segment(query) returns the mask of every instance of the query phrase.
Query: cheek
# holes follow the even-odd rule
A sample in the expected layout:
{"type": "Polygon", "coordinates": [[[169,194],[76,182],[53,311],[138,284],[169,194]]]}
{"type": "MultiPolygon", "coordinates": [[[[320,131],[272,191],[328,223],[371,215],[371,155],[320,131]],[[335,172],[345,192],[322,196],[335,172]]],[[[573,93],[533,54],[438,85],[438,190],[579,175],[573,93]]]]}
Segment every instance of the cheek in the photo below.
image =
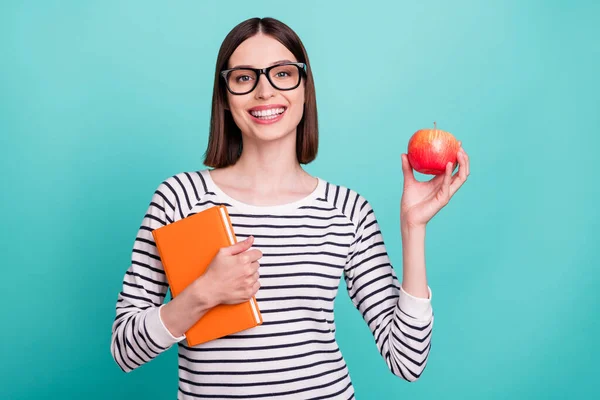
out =
{"type": "Polygon", "coordinates": [[[298,123],[302,119],[304,110],[304,100],[305,100],[303,91],[298,94],[298,95],[294,96],[294,98],[290,99],[290,103],[293,104],[291,116],[292,116],[295,123],[298,123]]]}
{"type": "Polygon", "coordinates": [[[241,97],[243,96],[233,96],[229,95],[228,97],[229,107],[230,111],[235,122],[238,126],[244,123],[244,116],[246,112],[244,105],[246,103],[241,97]]]}

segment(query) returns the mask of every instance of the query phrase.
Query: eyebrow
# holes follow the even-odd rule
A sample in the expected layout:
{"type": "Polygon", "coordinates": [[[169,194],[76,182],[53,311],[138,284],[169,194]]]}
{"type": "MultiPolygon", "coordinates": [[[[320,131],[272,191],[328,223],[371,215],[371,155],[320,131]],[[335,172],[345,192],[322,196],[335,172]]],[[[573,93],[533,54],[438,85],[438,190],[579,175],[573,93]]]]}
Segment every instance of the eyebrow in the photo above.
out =
{"type": "MultiPolygon", "coordinates": [[[[274,62],[270,64],[270,66],[281,63],[284,63],[293,62],[293,61],[285,59],[286,60],[279,60],[274,62]]],[[[231,67],[233,68],[254,68],[253,66],[249,65],[238,65],[236,66],[231,67]]]]}

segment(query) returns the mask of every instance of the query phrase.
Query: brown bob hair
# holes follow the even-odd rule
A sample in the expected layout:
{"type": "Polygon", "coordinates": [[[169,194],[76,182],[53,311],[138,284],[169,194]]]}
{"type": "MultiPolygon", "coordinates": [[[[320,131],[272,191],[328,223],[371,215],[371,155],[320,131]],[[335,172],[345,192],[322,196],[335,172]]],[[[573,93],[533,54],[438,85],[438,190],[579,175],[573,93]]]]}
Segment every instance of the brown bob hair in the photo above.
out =
{"type": "Polygon", "coordinates": [[[204,163],[207,167],[220,168],[235,164],[241,155],[242,149],[242,137],[241,132],[233,119],[231,112],[227,108],[227,96],[225,84],[220,75],[220,71],[226,69],[231,55],[240,44],[247,39],[259,33],[270,36],[282,43],[296,58],[298,62],[302,62],[307,65],[305,78],[305,101],[303,115],[297,127],[296,152],[298,162],[306,165],[316,158],[318,147],[318,123],[315,91],[313,78],[308,56],[303,44],[297,34],[287,25],[280,21],[273,18],[252,18],[242,22],[233,28],[225,38],[221,46],[217,57],[214,82],[209,138],[204,163]]]}

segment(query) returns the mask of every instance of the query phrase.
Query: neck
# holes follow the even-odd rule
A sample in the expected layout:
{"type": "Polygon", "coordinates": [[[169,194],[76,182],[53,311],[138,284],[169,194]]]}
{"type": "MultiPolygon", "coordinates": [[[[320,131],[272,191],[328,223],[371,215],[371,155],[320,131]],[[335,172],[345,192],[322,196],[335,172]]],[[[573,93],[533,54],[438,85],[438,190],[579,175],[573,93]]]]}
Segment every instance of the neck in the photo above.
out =
{"type": "Polygon", "coordinates": [[[282,189],[292,189],[302,185],[308,175],[303,169],[297,160],[296,151],[296,134],[287,134],[279,140],[267,142],[260,142],[244,137],[242,154],[236,164],[230,168],[234,172],[240,186],[253,188],[262,193],[272,193],[282,189]]]}

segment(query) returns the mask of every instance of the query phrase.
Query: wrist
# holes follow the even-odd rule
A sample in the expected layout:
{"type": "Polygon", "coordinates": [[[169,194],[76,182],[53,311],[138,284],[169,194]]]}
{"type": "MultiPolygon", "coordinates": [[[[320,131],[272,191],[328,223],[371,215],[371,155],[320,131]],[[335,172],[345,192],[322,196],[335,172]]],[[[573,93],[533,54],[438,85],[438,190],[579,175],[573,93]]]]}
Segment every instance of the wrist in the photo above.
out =
{"type": "Polygon", "coordinates": [[[403,237],[413,236],[418,235],[424,234],[426,229],[426,224],[418,224],[402,221],[401,222],[401,232],[403,237]]]}
{"type": "Polygon", "coordinates": [[[211,290],[211,285],[205,276],[202,276],[195,280],[190,287],[191,306],[193,310],[202,313],[214,307],[220,303],[217,293],[211,290]]]}

